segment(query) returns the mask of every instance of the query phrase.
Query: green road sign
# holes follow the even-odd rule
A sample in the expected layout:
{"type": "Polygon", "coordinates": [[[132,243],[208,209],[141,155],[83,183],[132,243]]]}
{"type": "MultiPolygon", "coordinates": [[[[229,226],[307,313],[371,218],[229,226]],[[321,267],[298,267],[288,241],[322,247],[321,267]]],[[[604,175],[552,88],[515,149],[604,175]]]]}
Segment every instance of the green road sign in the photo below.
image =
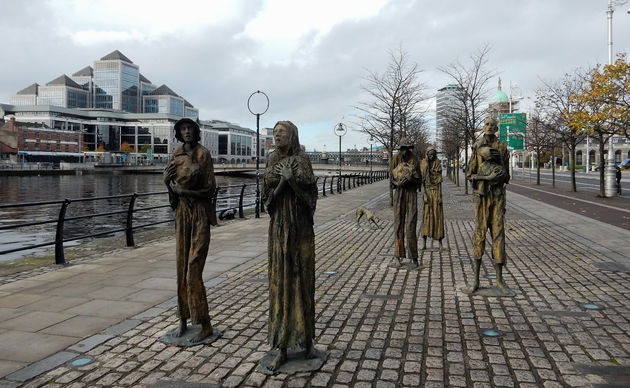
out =
{"type": "Polygon", "coordinates": [[[505,113],[503,114],[499,114],[499,138],[508,144],[508,146],[515,150],[523,150],[526,144],[526,126],[527,122],[525,113],[505,113]]]}

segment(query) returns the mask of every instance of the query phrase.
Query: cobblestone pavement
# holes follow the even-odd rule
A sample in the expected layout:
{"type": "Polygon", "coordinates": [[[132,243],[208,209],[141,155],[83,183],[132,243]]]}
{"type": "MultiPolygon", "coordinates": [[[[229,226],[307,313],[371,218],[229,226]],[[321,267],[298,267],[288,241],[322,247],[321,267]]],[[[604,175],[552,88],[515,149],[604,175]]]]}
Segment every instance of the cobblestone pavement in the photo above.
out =
{"type": "MultiPolygon", "coordinates": [[[[484,386],[554,387],[567,386],[628,386],[630,379],[630,273],[615,266],[604,250],[596,249],[557,225],[522,213],[508,203],[506,238],[509,261],[505,280],[517,296],[504,298],[470,296],[459,290],[471,281],[472,199],[450,183],[444,183],[447,252],[424,251],[421,271],[389,268],[393,252],[393,215],[382,184],[384,194],[364,205],[373,211],[383,229],[373,230],[365,224],[358,227],[352,214],[316,226],[316,348],[330,352],[328,359],[320,371],[299,374],[268,376],[255,371],[256,363],[268,349],[266,334],[268,308],[266,262],[265,256],[247,268],[227,272],[207,283],[212,324],[225,334],[211,345],[182,348],[161,344],[157,338],[177,323],[173,299],[154,308],[142,319],[128,320],[102,333],[106,339],[70,349],[93,362],[74,368],[67,363],[25,383],[26,387],[143,386],[220,386],[311,387],[484,386]],[[500,337],[484,337],[486,330],[498,331],[500,337]],[[582,304],[597,304],[602,310],[587,310],[582,304]]],[[[494,271],[488,257],[483,258],[482,285],[492,284],[494,271]]]]}

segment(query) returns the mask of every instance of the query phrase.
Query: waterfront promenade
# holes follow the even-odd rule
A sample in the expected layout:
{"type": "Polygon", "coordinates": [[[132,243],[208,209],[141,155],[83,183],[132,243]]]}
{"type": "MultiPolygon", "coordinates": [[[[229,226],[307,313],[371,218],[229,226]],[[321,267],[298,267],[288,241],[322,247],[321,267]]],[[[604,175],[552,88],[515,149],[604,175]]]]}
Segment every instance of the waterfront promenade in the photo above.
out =
{"type": "MultiPolygon", "coordinates": [[[[393,250],[393,213],[387,202],[387,180],[319,199],[316,215],[316,347],[329,352],[329,358],[319,372],[268,377],[255,371],[255,365],[266,350],[267,300],[266,248],[267,217],[235,222],[212,229],[211,251],[204,274],[213,324],[225,335],[212,345],[181,348],[165,345],[156,340],[175,323],[175,299],[174,238],[141,247],[121,249],[49,272],[37,271],[8,279],[0,287],[0,387],[111,386],[179,387],[224,386],[446,386],[594,386],[606,384],[629,385],[630,374],[630,232],[509,192],[506,224],[508,261],[506,282],[517,294],[512,298],[470,297],[460,289],[470,283],[473,221],[472,198],[446,180],[444,184],[444,197],[447,252],[424,251],[421,271],[389,268],[393,250]],[[358,228],[353,213],[358,205],[372,210],[383,229],[372,230],[366,222],[358,228]],[[84,366],[72,366],[71,361],[85,358],[92,361],[84,366]],[[501,337],[484,337],[483,331],[496,330],[501,337]],[[583,304],[595,304],[603,310],[587,310],[583,304]]],[[[491,283],[494,272],[489,258],[483,259],[482,286],[491,283]]]]}

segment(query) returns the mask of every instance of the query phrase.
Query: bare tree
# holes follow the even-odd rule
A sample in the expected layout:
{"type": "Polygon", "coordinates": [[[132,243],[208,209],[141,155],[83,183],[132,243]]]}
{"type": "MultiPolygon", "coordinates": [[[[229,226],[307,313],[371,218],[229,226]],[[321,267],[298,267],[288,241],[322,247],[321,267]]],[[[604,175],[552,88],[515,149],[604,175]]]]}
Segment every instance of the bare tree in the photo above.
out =
{"type": "Polygon", "coordinates": [[[423,117],[418,116],[406,122],[406,127],[405,131],[406,135],[409,139],[414,145],[414,152],[419,158],[423,158],[429,145],[429,128],[427,120],[423,117]]]}
{"type": "MultiPolygon", "coordinates": [[[[490,79],[496,76],[498,72],[487,69],[490,50],[490,46],[486,44],[470,55],[468,64],[457,60],[439,70],[449,76],[454,84],[458,86],[455,96],[458,101],[461,105],[460,120],[463,124],[462,131],[463,131],[465,160],[468,161],[468,149],[470,144],[474,142],[477,129],[481,127],[486,115],[486,110],[482,108],[482,104],[486,103],[486,97],[488,93],[488,86],[490,79]]],[[[468,184],[465,182],[465,193],[468,194],[468,184]]]]}
{"type": "MultiPolygon", "coordinates": [[[[421,71],[417,63],[409,63],[408,54],[401,49],[394,52],[389,50],[390,62],[387,68],[382,74],[368,70],[368,74],[364,79],[365,83],[362,87],[368,96],[367,101],[361,102],[355,108],[361,112],[360,131],[374,138],[388,150],[390,167],[393,159],[393,151],[400,138],[407,135],[409,131],[417,129],[417,124],[422,122],[425,109],[421,104],[426,98],[424,94],[426,87],[419,79],[421,71]]],[[[390,187],[390,204],[393,204],[393,193],[390,187]]]]}
{"type": "Polygon", "coordinates": [[[574,112],[586,109],[573,96],[581,94],[586,85],[585,77],[580,75],[581,71],[577,69],[574,75],[566,74],[560,81],[542,81],[544,86],[537,91],[537,103],[545,113],[552,127],[552,131],[559,136],[561,140],[566,145],[569,151],[569,161],[572,185],[572,191],[577,191],[575,175],[575,160],[576,146],[582,141],[584,134],[584,130],[569,119],[574,112]]]}
{"type": "Polygon", "coordinates": [[[537,171],[536,185],[540,185],[540,170],[541,156],[543,155],[543,151],[548,148],[554,136],[551,130],[551,126],[545,119],[538,106],[530,115],[527,126],[527,145],[536,153],[537,171]]]}
{"type": "Polygon", "coordinates": [[[464,146],[465,132],[465,119],[461,109],[456,106],[451,106],[446,110],[442,128],[442,149],[446,154],[450,162],[448,166],[447,171],[452,180],[458,187],[460,183],[459,178],[459,169],[460,163],[459,156],[461,151],[464,146]],[[454,165],[451,167],[450,163],[454,165]]]}

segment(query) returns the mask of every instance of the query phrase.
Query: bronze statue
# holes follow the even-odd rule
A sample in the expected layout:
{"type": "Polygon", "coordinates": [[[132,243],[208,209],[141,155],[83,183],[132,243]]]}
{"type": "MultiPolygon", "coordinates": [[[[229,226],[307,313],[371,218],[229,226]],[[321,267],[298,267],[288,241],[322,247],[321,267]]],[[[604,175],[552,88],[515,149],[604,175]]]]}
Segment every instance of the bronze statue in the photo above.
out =
{"type": "Polygon", "coordinates": [[[264,175],[263,200],[270,218],[268,237],[269,316],[269,343],[275,353],[267,368],[274,373],[287,359],[287,348],[303,347],[305,358],[316,358],[313,348],[313,340],[315,333],[315,255],[313,221],[317,198],[317,186],[309,158],[300,147],[297,128],[291,121],[279,121],[274,128],[275,151],[269,155],[264,175]]]}
{"type": "Polygon", "coordinates": [[[417,160],[412,151],[413,145],[405,136],[400,141],[399,148],[399,153],[394,156],[392,165],[391,182],[392,186],[396,189],[394,196],[394,217],[395,249],[394,266],[401,267],[401,260],[408,255],[413,265],[418,266],[417,232],[416,234],[417,221],[417,191],[420,187],[421,183],[421,176],[417,160]],[[405,250],[405,234],[406,236],[407,247],[405,250]]]}
{"type": "Polygon", "coordinates": [[[427,236],[439,241],[439,250],[443,249],[442,241],[444,237],[444,214],[443,210],[441,185],[442,179],[442,171],[441,164],[437,157],[437,150],[432,146],[427,149],[426,158],[421,161],[420,166],[422,181],[422,185],[424,189],[423,200],[423,215],[421,232],[423,239],[423,250],[426,249],[427,236]]]}
{"type": "Polygon", "coordinates": [[[498,129],[497,120],[488,117],[484,123],[484,135],[474,143],[466,174],[467,178],[472,181],[476,224],[473,239],[473,253],[474,283],[468,290],[471,294],[479,289],[479,279],[481,259],[485,250],[485,241],[486,231],[490,229],[492,240],[492,253],[496,274],[496,289],[500,295],[512,295],[511,291],[505,284],[503,277],[503,269],[506,263],[504,219],[506,202],[506,185],[509,181],[509,155],[506,144],[498,139],[495,134],[498,129]]]}
{"type": "Polygon", "coordinates": [[[210,243],[210,221],[217,216],[211,210],[211,194],[216,186],[212,160],[210,152],[200,144],[200,128],[196,122],[188,118],[182,118],[175,125],[175,136],[183,145],[175,149],[163,173],[164,181],[168,189],[171,207],[176,210],[176,255],[177,277],[177,295],[179,319],[179,326],[174,336],[181,337],[187,332],[187,320],[190,318],[192,324],[201,324],[200,332],[191,340],[192,343],[199,342],[213,333],[202,275],[210,243]]]}

